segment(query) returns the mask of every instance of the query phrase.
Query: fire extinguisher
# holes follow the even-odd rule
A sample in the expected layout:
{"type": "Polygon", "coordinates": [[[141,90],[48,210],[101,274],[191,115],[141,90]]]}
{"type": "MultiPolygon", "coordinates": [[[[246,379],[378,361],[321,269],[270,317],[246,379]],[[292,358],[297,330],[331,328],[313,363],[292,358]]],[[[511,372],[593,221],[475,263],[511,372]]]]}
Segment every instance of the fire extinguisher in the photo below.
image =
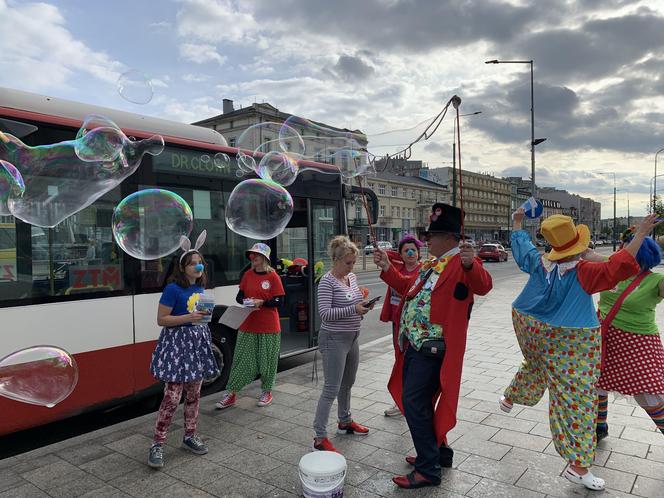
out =
{"type": "Polygon", "coordinates": [[[308,312],[306,304],[304,301],[298,301],[296,306],[297,316],[297,332],[304,332],[308,331],[308,312]]]}

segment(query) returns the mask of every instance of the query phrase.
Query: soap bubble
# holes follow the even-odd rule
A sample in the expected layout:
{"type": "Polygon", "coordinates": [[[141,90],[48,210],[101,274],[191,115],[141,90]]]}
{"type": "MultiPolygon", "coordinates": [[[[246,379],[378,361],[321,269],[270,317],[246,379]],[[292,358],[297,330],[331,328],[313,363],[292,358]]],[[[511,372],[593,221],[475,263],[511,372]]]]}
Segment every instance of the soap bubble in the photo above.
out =
{"type": "Polygon", "coordinates": [[[228,155],[220,152],[215,154],[213,158],[213,163],[216,168],[223,169],[227,169],[230,165],[231,161],[228,155]]]}
{"type": "Polygon", "coordinates": [[[114,237],[119,246],[128,254],[138,259],[145,260],[157,259],[170,254],[178,249],[181,235],[189,236],[193,227],[193,215],[191,209],[184,199],[171,191],[160,189],[145,189],[132,194],[123,199],[114,210],[112,221],[112,229],[114,237]]]}
{"type": "Polygon", "coordinates": [[[225,211],[225,217],[227,225],[234,232],[249,238],[263,240],[273,238],[282,232],[292,217],[294,204],[290,193],[280,185],[271,181],[260,179],[248,179],[238,184],[231,193],[225,211]]]}
{"type": "Polygon", "coordinates": [[[288,154],[274,151],[268,153],[263,156],[258,166],[257,171],[258,176],[264,180],[271,180],[283,186],[291,185],[296,179],[299,170],[297,161],[288,154]]]}
{"type": "Polygon", "coordinates": [[[17,197],[22,196],[25,190],[25,185],[22,176],[16,167],[10,163],[2,160],[0,160],[0,215],[11,215],[7,202],[10,196],[17,197]]]}
{"type": "Polygon", "coordinates": [[[77,365],[73,357],[61,348],[50,346],[36,346],[17,351],[5,357],[0,360],[0,395],[14,400],[51,408],[69,396],[76,386],[78,378],[78,370],[77,365]]]}
{"type": "Polygon", "coordinates": [[[257,165],[255,159],[251,156],[244,153],[240,151],[237,156],[237,161],[239,170],[243,173],[251,173],[257,171],[257,165]]]}
{"type": "Polygon", "coordinates": [[[48,228],[53,227],[65,219],[88,206],[100,197],[117,186],[138,168],[144,154],[157,155],[163,151],[164,143],[162,136],[153,136],[145,140],[132,141],[109,119],[98,116],[87,117],[75,139],[52,144],[33,147],[26,145],[19,139],[9,134],[3,134],[0,143],[0,159],[13,164],[19,171],[25,184],[25,191],[22,197],[10,196],[6,204],[12,215],[32,225],[48,228]],[[99,157],[115,155],[114,160],[88,160],[95,156],[99,157]],[[87,159],[82,160],[80,154],[87,159]],[[110,145],[104,144],[105,139],[110,145]]]}
{"type": "Polygon", "coordinates": [[[153,96],[153,87],[149,78],[139,70],[131,69],[120,75],[117,81],[117,90],[120,96],[130,102],[137,104],[146,104],[150,102],[153,96]]]}
{"type": "Polygon", "coordinates": [[[206,164],[210,162],[210,156],[208,155],[202,155],[200,158],[200,162],[204,164],[206,164]]]}

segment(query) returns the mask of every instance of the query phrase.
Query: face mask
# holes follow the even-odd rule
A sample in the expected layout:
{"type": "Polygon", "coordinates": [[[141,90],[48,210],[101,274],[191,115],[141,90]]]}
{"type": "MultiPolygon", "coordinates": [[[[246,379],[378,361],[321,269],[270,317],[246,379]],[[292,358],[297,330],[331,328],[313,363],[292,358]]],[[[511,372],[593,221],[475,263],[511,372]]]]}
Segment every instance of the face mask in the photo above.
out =
{"type": "Polygon", "coordinates": [[[194,269],[198,272],[202,272],[204,269],[204,265],[200,263],[196,265],[195,265],[194,269]]]}
{"type": "Polygon", "coordinates": [[[413,249],[409,249],[406,251],[406,255],[409,257],[413,257],[416,253],[417,252],[413,249]]]}

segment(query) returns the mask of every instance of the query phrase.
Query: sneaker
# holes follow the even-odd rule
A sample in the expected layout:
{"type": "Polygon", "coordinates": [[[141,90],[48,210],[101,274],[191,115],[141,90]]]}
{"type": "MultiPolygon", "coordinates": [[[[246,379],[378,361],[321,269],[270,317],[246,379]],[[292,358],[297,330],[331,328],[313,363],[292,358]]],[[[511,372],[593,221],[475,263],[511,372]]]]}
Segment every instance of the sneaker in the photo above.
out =
{"type": "Polygon", "coordinates": [[[505,396],[501,396],[499,402],[499,406],[502,411],[506,413],[510,413],[513,407],[513,404],[509,403],[506,398],[505,396]]]}
{"type": "Polygon", "coordinates": [[[313,449],[319,451],[328,451],[335,452],[341,454],[333,445],[327,437],[321,440],[318,444],[314,438],[313,449]]]}
{"type": "Polygon", "coordinates": [[[202,441],[198,435],[192,435],[194,436],[184,438],[182,443],[182,447],[190,451],[195,454],[199,455],[203,455],[208,453],[208,446],[202,441]]]}
{"type": "Polygon", "coordinates": [[[257,403],[257,406],[262,407],[269,405],[273,400],[273,395],[272,397],[271,391],[263,391],[260,396],[257,403]]]}
{"type": "Polygon", "coordinates": [[[609,435],[609,433],[608,424],[597,424],[596,429],[596,435],[597,441],[598,443],[609,435]]]}
{"type": "Polygon", "coordinates": [[[219,401],[214,405],[218,409],[224,409],[230,407],[234,405],[236,401],[236,394],[231,392],[229,392],[219,401]]]}
{"type": "Polygon", "coordinates": [[[393,417],[403,415],[397,405],[393,405],[392,407],[387,409],[383,412],[386,417],[393,417]]]}
{"type": "Polygon", "coordinates": [[[148,465],[152,468],[158,469],[164,467],[163,458],[163,449],[161,444],[153,444],[150,448],[149,452],[148,461],[148,465]]]}
{"type": "Polygon", "coordinates": [[[340,422],[338,425],[338,429],[337,434],[359,435],[368,435],[369,431],[369,428],[361,425],[353,421],[349,422],[351,423],[344,424],[340,422]]]}

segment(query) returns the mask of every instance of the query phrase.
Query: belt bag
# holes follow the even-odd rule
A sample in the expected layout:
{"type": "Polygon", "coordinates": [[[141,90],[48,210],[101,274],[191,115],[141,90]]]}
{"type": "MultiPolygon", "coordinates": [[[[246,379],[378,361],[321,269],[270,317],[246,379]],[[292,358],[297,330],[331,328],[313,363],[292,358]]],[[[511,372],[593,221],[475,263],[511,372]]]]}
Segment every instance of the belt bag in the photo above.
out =
{"type": "Polygon", "coordinates": [[[444,339],[440,338],[442,339],[428,340],[423,342],[420,349],[420,352],[427,356],[443,359],[444,357],[446,348],[444,339]]]}

